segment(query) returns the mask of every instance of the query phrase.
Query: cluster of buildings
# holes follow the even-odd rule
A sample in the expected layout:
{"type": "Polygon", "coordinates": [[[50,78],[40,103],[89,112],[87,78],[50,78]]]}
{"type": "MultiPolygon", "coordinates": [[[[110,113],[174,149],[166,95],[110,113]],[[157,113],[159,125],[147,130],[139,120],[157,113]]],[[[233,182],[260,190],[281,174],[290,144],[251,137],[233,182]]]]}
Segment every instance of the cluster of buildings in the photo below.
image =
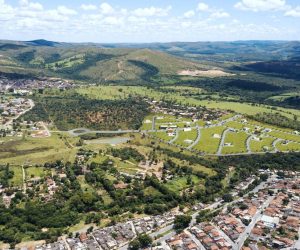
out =
{"type": "Polygon", "coordinates": [[[243,224],[231,214],[222,214],[216,217],[215,217],[213,221],[232,241],[236,241],[239,238],[240,234],[244,232],[245,230],[245,228],[243,224]]]}
{"type": "Polygon", "coordinates": [[[168,246],[172,249],[189,250],[195,250],[199,249],[197,245],[190,235],[184,232],[182,233],[177,235],[168,240],[167,241],[168,246]]]}
{"type": "Polygon", "coordinates": [[[232,248],[232,247],[231,243],[226,240],[222,235],[219,230],[213,224],[204,222],[206,223],[201,223],[197,225],[190,228],[191,233],[193,233],[203,247],[208,250],[220,250],[218,249],[224,250],[228,250],[232,248]]]}
{"type": "MultiPolygon", "coordinates": [[[[251,232],[249,239],[250,243],[248,249],[253,250],[262,245],[267,249],[271,248],[274,249],[280,249],[292,247],[296,244],[300,247],[299,237],[300,219],[300,179],[296,177],[272,182],[269,189],[274,192],[273,199],[268,206],[263,212],[263,214],[257,222],[251,232]]],[[[296,247],[295,249],[300,249],[296,247]]]]}
{"type": "Polygon", "coordinates": [[[184,106],[177,104],[173,104],[162,101],[154,101],[147,99],[146,98],[146,102],[150,105],[152,114],[153,113],[158,114],[170,115],[178,117],[183,117],[191,119],[194,123],[195,122],[199,120],[203,120],[206,121],[215,120],[225,115],[229,114],[229,112],[224,110],[212,109],[208,109],[205,107],[194,107],[184,106]]]}
{"type": "Polygon", "coordinates": [[[33,89],[41,89],[50,88],[67,89],[73,87],[73,83],[67,80],[65,80],[58,78],[47,78],[25,79],[11,79],[4,77],[0,77],[0,92],[4,93],[8,91],[17,94],[24,95],[31,94],[33,89]]]}
{"type": "Polygon", "coordinates": [[[15,98],[5,97],[5,96],[0,98],[0,127],[1,129],[5,129],[9,127],[11,127],[12,124],[14,119],[16,119],[21,115],[25,113],[26,111],[32,107],[32,103],[31,100],[23,98],[15,98]]]}
{"type": "Polygon", "coordinates": [[[34,248],[37,250],[62,250],[66,249],[77,250],[92,250],[96,249],[103,250],[119,249],[121,247],[126,245],[135,238],[138,234],[149,233],[153,232],[160,228],[172,223],[174,221],[176,213],[169,212],[162,215],[152,216],[147,217],[133,220],[126,222],[117,224],[113,226],[107,227],[101,229],[97,229],[89,233],[83,232],[77,237],[71,238],[67,238],[65,241],[61,240],[55,243],[51,244],[47,244],[34,248]]]}

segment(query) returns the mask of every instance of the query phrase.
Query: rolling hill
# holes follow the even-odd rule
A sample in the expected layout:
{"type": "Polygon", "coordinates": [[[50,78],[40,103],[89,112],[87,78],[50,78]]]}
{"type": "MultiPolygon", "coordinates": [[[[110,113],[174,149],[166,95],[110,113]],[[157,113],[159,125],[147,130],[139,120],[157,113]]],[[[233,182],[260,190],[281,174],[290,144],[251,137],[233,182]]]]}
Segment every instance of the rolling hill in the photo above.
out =
{"type": "Polygon", "coordinates": [[[205,70],[215,68],[208,65],[194,62],[159,51],[147,49],[132,48],[103,48],[83,45],[65,44],[41,40],[36,41],[13,43],[0,42],[0,54],[2,58],[6,58],[4,63],[4,59],[0,61],[0,69],[8,71],[7,64],[12,72],[28,68],[30,70],[36,71],[39,74],[69,78],[77,80],[90,81],[97,83],[108,82],[124,82],[133,81],[141,83],[149,82],[154,78],[169,76],[177,76],[179,71],[188,70],[205,70]]]}

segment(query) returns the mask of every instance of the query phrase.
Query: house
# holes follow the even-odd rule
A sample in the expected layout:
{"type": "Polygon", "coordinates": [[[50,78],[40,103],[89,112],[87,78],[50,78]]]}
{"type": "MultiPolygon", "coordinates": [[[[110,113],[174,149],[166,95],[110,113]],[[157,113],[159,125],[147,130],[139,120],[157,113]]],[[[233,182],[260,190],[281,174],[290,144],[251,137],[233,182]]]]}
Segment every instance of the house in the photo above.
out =
{"type": "Polygon", "coordinates": [[[220,139],[221,137],[221,135],[219,134],[213,134],[213,138],[220,139]]]}
{"type": "Polygon", "coordinates": [[[272,217],[267,215],[263,215],[261,219],[262,223],[263,221],[264,226],[268,227],[269,228],[275,228],[277,224],[278,226],[279,222],[279,218],[277,217],[272,217]]]}

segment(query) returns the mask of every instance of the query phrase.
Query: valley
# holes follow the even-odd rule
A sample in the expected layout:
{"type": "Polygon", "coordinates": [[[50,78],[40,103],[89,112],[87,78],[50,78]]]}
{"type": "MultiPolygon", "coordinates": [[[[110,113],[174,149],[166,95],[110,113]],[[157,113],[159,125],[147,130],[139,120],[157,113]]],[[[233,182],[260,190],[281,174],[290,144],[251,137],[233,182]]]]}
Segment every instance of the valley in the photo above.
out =
{"type": "MultiPolygon", "coordinates": [[[[197,249],[209,249],[212,243],[220,247],[224,244],[231,249],[244,249],[248,244],[260,245],[256,234],[275,199],[287,199],[278,206],[278,213],[284,213],[286,206],[294,208],[287,215],[289,219],[299,204],[296,200],[299,182],[300,142],[300,114],[298,102],[299,83],[296,68],[287,71],[281,67],[297,67],[297,64],[288,62],[274,63],[279,60],[283,61],[279,43],[258,45],[254,42],[247,45],[252,53],[243,53],[239,59],[227,52],[228,45],[243,51],[239,44],[215,44],[216,53],[209,57],[203,51],[207,44],[199,43],[200,48],[194,48],[195,44],[149,45],[133,45],[110,47],[100,44],[93,45],[46,43],[40,41],[18,42],[0,41],[0,76],[0,211],[4,216],[0,218],[0,248],[20,248],[24,245],[34,249],[126,249],[145,240],[153,242],[153,249],[172,249],[175,243],[184,246],[193,243],[197,249]],[[257,213],[249,215],[253,221],[249,224],[243,213],[250,207],[257,213]],[[278,54],[264,59],[262,64],[262,55],[269,55],[270,46],[278,49],[278,54]],[[238,209],[242,210],[236,222],[232,218],[238,209]],[[207,227],[222,238],[211,237],[207,227]],[[263,50],[263,54],[255,53],[256,46],[263,50]],[[267,63],[276,65],[271,72],[267,63]],[[285,180],[291,184],[279,188],[285,180]],[[175,46],[182,48],[181,52],[173,50],[175,46]]],[[[289,228],[283,233],[266,233],[266,244],[271,245],[279,239],[288,247],[298,244],[294,230],[289,228]],[[293,241],[284,241],[285,234],[291,235],[293,241]]],[[[286,42],[291,58],[298,54],[290,42],[286,42]]],[[[283,217],[276,225],[283,227],[290,221],[283,217]]]]}

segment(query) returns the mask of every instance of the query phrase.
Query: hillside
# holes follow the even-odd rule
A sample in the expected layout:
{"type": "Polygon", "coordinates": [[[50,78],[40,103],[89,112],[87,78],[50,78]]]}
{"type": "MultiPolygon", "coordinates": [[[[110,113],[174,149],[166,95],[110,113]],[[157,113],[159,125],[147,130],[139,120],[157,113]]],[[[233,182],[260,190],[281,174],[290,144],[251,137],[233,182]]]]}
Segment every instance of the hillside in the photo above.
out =
{"type": "Polygon", "coordinates": [[[1,54],[0,67],[1,71],[7,71],[9,65],[11,73],[26,68],[35,70],[46,75],[57,76],[79,80],[91,81],[99,83],[104,82],[118,82],[135,81],[141,83],[150,82],[153,77],[176,76],[180,71],[187,70],[205,70],[211,68],[210,66],[170,55],[166,53],[149,49],[105,48],[100,48],[84,45],[75,45],[50,42],[43,40],[20,43],[0,42],[0,56],[1,54]]]}

